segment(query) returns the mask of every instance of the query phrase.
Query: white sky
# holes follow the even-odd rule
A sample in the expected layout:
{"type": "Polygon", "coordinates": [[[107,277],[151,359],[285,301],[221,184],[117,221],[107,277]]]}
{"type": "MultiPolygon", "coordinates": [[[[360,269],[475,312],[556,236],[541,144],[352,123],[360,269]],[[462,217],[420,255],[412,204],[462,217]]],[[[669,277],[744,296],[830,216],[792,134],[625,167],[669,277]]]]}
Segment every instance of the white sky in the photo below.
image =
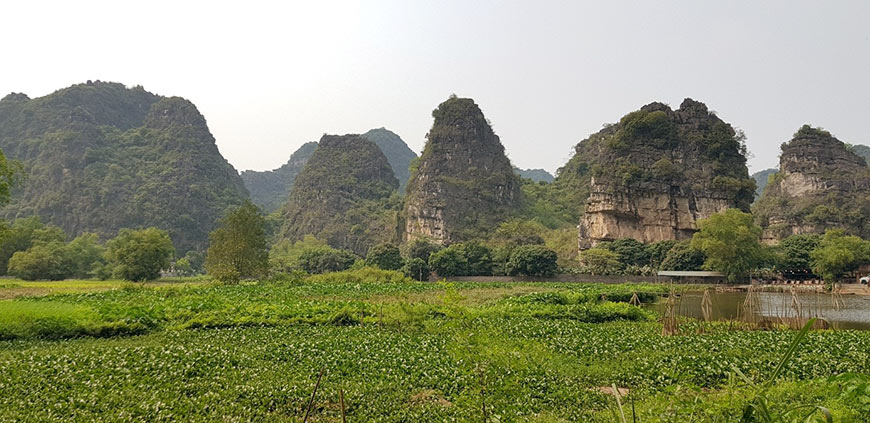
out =
{"type": "Polygon", "coordinates": [[[299,145],[328,133],[351,133],[384,126],[398,133],[419,153],[432,122],[431,111],[452,93],[475,99],[493,125],[513,162],[522,168],[542,167],[552,172],[569,158],[573,144],[647,102],[662,101],[676,108],[685,96],[704,102],[721,117],[747,133],[753,171],[777,165],[778,146],[804,123],[822,126],[846,142],[870,144],[867,121],[870,110],[870,1],[664,1],[632,2],[423,0],[258,2],[130,1],[28,1],[4,1],[0,7],[0,96],[13,91],[36,97],[87,79],[140,84],[153,93],[188,97],[206,117],[223,155],[239,170],[279,167],[299,145]]]}

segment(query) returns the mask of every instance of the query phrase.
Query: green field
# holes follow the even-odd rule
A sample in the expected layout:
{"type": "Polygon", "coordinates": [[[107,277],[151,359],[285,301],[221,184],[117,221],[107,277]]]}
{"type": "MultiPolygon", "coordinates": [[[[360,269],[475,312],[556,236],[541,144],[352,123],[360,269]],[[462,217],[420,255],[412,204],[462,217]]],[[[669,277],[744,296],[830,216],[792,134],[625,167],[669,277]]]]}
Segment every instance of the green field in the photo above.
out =
{"type": "MultiPolygon", "coordinates": [[[[77,285],[77,292],[30,296],[0,301],[0,421],[138,421],[301,422],[321,368],[324,372],[308,422],[341,421],[340,391],[344,394],[348,422],[536,422],[615,421],[616,401],[606,388],[613,384],[629,390],[622,399],[630,422],[632,404],[638,421],[695,422],[739,421],[743,408],[758,392],[735,373],[735,367],[756,383],[770,375],[796,333],[788,330],[739,330],[730,324],[682,321],[680,335],[662,337],[657,315],[627,303],[635,291],[643,301],[655,301],[666,287],[651,285],[496,283],[414,283],[390,273],[365,269],[355,272],[226,286],[207,282],[101,286],[91,290],[77,285]]],[[[870,374],[870,331],[813,331],[802,342],[768,395],[774,414],[799,404],[826,406],[836,422],[864,422],[870,415],[870,393],[860,374],[870,374]]],[[[29,282],[18,282],[0,286],[0,291],[28,288],[29,282]]]]}

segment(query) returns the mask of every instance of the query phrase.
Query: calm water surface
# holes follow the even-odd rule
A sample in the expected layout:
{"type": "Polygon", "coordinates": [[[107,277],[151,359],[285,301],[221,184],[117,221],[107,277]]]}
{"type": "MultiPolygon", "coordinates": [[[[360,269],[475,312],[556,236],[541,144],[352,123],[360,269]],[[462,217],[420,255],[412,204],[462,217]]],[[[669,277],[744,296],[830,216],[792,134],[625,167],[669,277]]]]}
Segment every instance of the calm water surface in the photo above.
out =
{"type": "MultiPolygon", "coordinates": [[[[870,330],[870,296],[856,295],[842,295],[839,309],[835,304],[831,293],[796,293],[800,304],[802,317],[823,317],[836,329],[855,329],[870,330]]],[[[757,292],[760,307],[756,314],[760,317],[774,319],[782,317],[796,317],[797,313],[792,306],[793,298],[791,292],[757,292]]],[[[713,318],[717,320],[736,319],[748,294],[744,292],[711,292],[713,318]]],[[[684,292],[677,300],[679,314],[700,319],[703,318],[701,303],[704,292],[684,292]]],[[[665,303],[659,302],[648,307],[659,311],[664,311],[665,303]]]]}

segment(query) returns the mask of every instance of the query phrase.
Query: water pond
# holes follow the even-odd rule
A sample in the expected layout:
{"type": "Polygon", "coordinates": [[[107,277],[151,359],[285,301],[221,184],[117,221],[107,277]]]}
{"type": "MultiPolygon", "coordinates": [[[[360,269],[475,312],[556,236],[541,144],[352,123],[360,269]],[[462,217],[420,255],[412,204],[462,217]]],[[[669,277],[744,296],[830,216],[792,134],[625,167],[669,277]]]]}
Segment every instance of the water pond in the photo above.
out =
{"type": "MultiPolygon", "coordinates": [[[[806,292],[793,294],[789,292],[757,292],[757,305],[753,311],[755,315],[763,320],[774,321],[797,317],[799,309],[801,318],[818,317],[825,318],[833,329],[853,329],[870,330],[870,295],[839,295],[839,305],[835,302],[837,298],[828,293],[821,293],[806,292]]],[[[739,318],[743,311],[748,292],[722,291],[718,292],[710,290],[712,320],[730,320],[739,318]]],[[[679,294],[676,300],[676,307],[679,314],[700,319],[704,318],[702,305],[703,291],[690,291],[679,294]]],[[[661,312],[665,311],[665,303],[661,301],[648,307],[661,312]]]]}

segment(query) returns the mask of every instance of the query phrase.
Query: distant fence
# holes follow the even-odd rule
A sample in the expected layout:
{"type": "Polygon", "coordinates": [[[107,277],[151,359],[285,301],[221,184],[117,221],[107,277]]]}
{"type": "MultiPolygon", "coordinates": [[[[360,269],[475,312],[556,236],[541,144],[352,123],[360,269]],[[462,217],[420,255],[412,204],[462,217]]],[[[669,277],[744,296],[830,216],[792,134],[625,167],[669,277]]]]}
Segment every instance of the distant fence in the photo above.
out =
{"type": "Polygon", "coordinates": [[[458,276],[442,278],[434,277],[430,280],[436,281],[441,280],[461,282],[459,281],[472,282],[571,282],[575,283],[584,282],[613,284],[620,283],[673,283],[696,284],[720,284],[725,283],[724,279],[720,277],[676,277],[654,276],[624,275],[572,275],[567,274],[550,277],[504,276],[458,276]]]}

